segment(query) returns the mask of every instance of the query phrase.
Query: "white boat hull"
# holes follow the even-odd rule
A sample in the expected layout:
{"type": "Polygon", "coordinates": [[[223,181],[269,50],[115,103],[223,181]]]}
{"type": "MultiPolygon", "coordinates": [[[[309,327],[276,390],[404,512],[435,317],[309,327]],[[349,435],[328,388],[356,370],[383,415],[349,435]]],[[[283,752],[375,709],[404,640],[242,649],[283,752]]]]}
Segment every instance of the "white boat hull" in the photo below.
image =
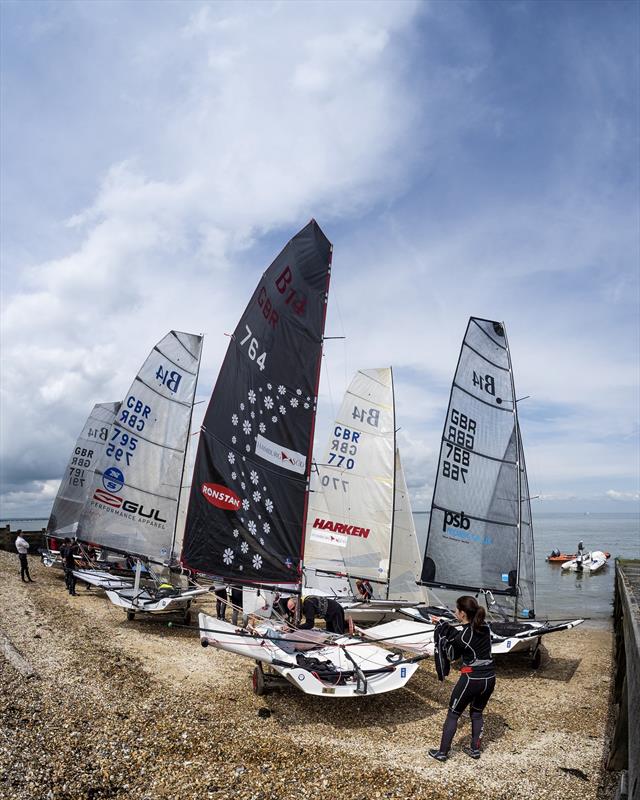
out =
{"type": "MultiPolygon", "coordinates": [[[[364,638],[389,646],[424,655],[434,655],[434,625],[406,620],[397,620],[387,624],[365,629],[356,628],[364,638]]],[[[543,635],[573,628],[582,623],[584,619],[578,619],[561,625],[551,626],[546,623],[534,621],[521,623],[523,631],[507,636],[502,636],[492,631],[492,656],[506,655],[514,652],[537,649],[543,635]]]]}
{"type": "Polygon", "coordinates": [[[379,647],[345,636],[334,638],[316,631],[295,631],[296,641],[306,640],[311,634],[322,639],[330,638],[330,643],[319,641],[317,645],[310,648],[305,643],[304,648],[308,656],[332,663],[336,670],[350,675],[343,684],[334,684],[321,680],[309,670],[296,663],[296,654],[287,653],[271,638],[266,635],[271,630],[276,637],[283,635],[272,624],[265,623],[257,628],[255,635],[200,612],[199,617],[200,638],[203,646],[212,646],[269,665],[270,669],[305,693],[318,696],[351,697],[384,693],[401,688],[406,684],[417,668],[417,663],[404,662],[399,664],[389,660],[391,654],[379,647]],[[358,681],[354,675],[354,661],[356,666],[365,673],[366,682],[358,681]]]}
{"type": "Polygon", "coordinates": [[[133,580],[115,576],[110,573],[96,570],[73,570],[73,574],[77,579],[97,588],[115,590],[120,590],[133,587],[133,580]]]}
{"type": "Polygon", "coordinates": [[[185,612],[189,609],[193,599],[199,595],[208,593],[208,589],[201,588],[185,591],[178,595],[159,598],[155,598],[145,589],[140,589],[136,592],[132,587],[121,590],[106,590],[107,597],[114,605],[126,611],[130,617],[136,614],[148,614],[159,615],[185,612]]]}
{"type": "Polygon", "coordinates": [[[607,557],[605,553],[600,551],[594,551],[585,555],[581,561],[581,569],[579,559],[574,559],[562,564],[562,570],[572,572],[582,572],[595,573],[601,570],[607,564],[607,557]]]}

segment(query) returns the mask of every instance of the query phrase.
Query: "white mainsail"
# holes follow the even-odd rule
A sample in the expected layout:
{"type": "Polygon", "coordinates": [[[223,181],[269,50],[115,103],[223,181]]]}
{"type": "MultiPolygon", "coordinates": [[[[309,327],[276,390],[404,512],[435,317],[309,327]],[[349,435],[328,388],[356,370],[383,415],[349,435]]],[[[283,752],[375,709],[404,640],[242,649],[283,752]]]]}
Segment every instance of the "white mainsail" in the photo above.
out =
{"type": "Polygon", "coordinates": [[[96,543],[108,549],[144,557],[158,563],[171,563],[176,557],[175,537],[176,519],[203,339],[200,335],[170,331],[153,349],[141,368],[123,401],[116,419],[110,428],[102,461],[96,470],[88,502],[81,516],[78,532],[79,539],[96,543]]]}
{"type": "Polygon", "coordinates": [[[323,463],[318,465],[309,499],[304,557],[307,585],[345,596],[353,596],[355,587],[345,578],[336,577],[345,573],[354,580],[359,578],[371,580],[375,597],[386,596],[394,512],[395,410],[391,368],[360,370],[350,384],[337,417],[323,463]]]}
{"type": "Polygon", "coordinates": [[[58,538],[75,536],[82,511],[87,501],[92,484],[96,467],[100,462],[105,449],[109,431],[120,405],[116,402],[95,404],[78,438],[62,478],[52,509],[47,527],[47,534],[58,538]]]}

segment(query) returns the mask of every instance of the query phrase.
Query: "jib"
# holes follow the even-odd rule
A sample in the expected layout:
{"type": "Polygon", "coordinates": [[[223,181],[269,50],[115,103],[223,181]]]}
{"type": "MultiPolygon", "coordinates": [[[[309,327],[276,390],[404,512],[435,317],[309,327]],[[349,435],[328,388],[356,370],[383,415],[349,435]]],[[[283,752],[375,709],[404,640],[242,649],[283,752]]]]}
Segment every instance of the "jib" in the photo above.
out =
{"type": "Polygon", "coordinates": [[[148,512],[145,510],[143,505],[139,505],[125,499],[121,507],[123,511],[136,514],[144,518],[152,519],[165,524],[167,520],[160,517],[160,510],[156,509],[152,509],[148,512]]]}
{"type": "Polygon", "coordinates": [[[287,265],[275,282],[277,288],[279,293],[285,297],[285,305],[291,305],[295,313],[300,316],[304,315],[306,306],[306,296],[289,285],[292,283],[293,275],[289,266],[287,265]]]}
{"type": "Polygon", "coordinates": [[[468,530],[470,526],[470,520],[461,510],[460,514],[449,511],[445,511],[442,530],[446,531],[448,525],[459,529],[468,530]]]}
{"type": "Polygon", "coordinates": [[[140,432],[145,428],[145,420],[150,418],[148,417],[152,409],[133,396],[129,396],[126,401],[127,409],[121,410],[120,414],[119,421],[125,425],[140,432]]]}

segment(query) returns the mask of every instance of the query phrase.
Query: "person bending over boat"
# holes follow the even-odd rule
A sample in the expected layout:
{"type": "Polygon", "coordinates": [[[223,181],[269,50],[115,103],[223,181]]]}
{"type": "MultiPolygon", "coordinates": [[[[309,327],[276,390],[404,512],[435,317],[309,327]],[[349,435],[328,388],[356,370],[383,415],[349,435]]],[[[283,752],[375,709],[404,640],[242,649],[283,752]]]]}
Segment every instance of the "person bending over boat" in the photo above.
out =
{"type": "MultiPolygon", "coordinates": [[[[320,596],[302,596],[301,615],[305,617],[305,622],[299,625],[299,629],[306,630],[314,628],[316,617],[324,618],[327,632],[343,634],[345,630],[345,619],[344,612],[339,603],[331,598],[320,596]]],[[[297,611],[298,597],[291,597],[287,603],[288,610],[293,614],[297,611]]]]}
{"type": "Polygon", "coordinates": [[[451,694],[447,716],[444,725],[439,749],[429,749],[428,755],[439,761],[446,761],[462,713],[469,705],[472,728],[471,746],[462,748],[467,755],[474,759],[480,758],[481,752],[480,747],[483,730],[483,712],[495,687],[495,671],[491,651],[491,634],[489,626],[485,621],[485,611],[472,596],[462,596],[457,599],[455,615],[463,628],[455,628],[444,620],[439,621],[435,629],[436,663],[439,679],[443,681],[449,670],[449,660],[463,659],[459,679],[451,694]]]}

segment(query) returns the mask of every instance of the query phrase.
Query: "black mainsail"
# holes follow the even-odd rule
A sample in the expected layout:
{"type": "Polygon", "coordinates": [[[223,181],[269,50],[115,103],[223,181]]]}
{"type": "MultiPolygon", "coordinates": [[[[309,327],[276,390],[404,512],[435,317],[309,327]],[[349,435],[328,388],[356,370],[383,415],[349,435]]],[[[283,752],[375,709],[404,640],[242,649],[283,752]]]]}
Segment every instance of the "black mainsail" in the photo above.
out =
{"type": "Polygon", "coordinates": [[[194,469],[181,561],[186,568],[237,583],[294,583],[299,582],[317,395],[331,266],[332,246],[314,219],[291,240],[264,273],[233,335],[204,419],[194,469]]]}
{"type": "Polygon", "coordinates": [[[533,535],[528,486],[520,432],[510,353],[504,323],[471,317],[467,327],[453,383],[443,434],[421,578],[424,584],[439,588],[473,591],[489,591],[495,595],[499,609],[530,618],[534,616],[535,590],[533,535]]]}

